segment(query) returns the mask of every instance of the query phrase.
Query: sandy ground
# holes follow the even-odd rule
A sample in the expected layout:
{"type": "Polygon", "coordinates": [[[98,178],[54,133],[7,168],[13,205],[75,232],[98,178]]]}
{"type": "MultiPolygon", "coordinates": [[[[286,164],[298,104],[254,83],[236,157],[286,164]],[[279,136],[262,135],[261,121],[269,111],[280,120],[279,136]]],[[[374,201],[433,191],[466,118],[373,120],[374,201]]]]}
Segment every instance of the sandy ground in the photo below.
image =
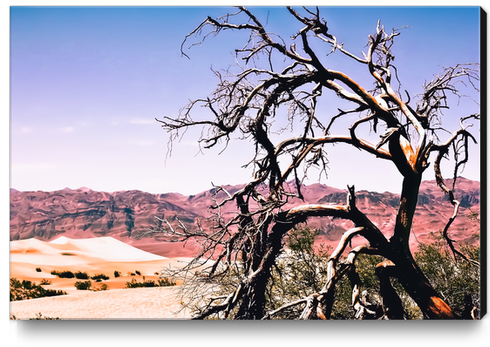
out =
{"type": "Polygon", "coordinates": [[[48,317],[58,317],[62,319],[184,319],[189,317],[189,312],[180,312],[180,301],[177,295],[179,286],[167,287],[124,289],[127,283],[134,279],[139,282],[159,279],[159,271],[166,268],[182,267],[191,259],[187,258],[167,258],[142,251],[110,237],[77,240],[62,238],[49,242],[45,242],[35,239],[10,242],[10,276],[22,280],[29,280],[39,284],[44,279],[52,282],[44,288],[66,291],[69,295],[10,302],[10,313],[20,319],[34,318],[38,313],[48,317]],[[101,274],[109,276],[109,280],[98,283],[92,280],[92,286],[97,288],[104,284],[108,285],[108,290],[102,291],[77,290],[74,285],[76,281],[86,281],[74,278],[59,278],[50,272],[54,270],[59,271],[85,272],[90,276],[101,274]],[[120,272],[122,276],[115,278],[114,271],[120,272]]]}
{"type": "Polygon", "coordinates": [[[40,313],[45,317],[58,317],[62,319],[185,319],[190,317],[188,312],[179,311],[180,306],[176,287],[158,287],[154,288],[118,289],[98,292],[84,291],[63,296],[10,302],[10,314],[19,319],[30,319],[40,313]]]}

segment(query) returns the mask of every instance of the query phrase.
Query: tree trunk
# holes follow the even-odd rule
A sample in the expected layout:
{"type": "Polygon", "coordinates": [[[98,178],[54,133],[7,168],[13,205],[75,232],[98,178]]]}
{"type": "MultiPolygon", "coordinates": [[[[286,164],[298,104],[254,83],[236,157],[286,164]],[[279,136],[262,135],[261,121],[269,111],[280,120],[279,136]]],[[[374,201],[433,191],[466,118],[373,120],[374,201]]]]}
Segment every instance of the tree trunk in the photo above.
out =
{"type": "Polygon", "coordinates": [[[453,319],[458,318],[447,304],[440,298],[418,266],[410,255],[399,259],[395,262],[397,267],[398,279],[400,283],[420,308],[426,318],[433,319],[453,319]]]}
{"type": "Polygon", "coordinates": [[[396,291],[391,284],[390,277],[396,276],[396,268],[392,262],[388,260],[386,260],[376,266],[375,272],[379,280],[380,288],[380,294],[382,298],[383,308],[385,314],[387,318],[391,320],[396,319],[404,319],[404,311],[402,302],[396,291]]]}
{"type": "MultiPolygon", "coordinates": [[[[261,233],[263,238],[268,238],[263,248],[264,250],[261,257],[254,262],[251,268],[252,273],[247,284],[247,288],[240,304],[236,319],[258,320],[265,316],[266,294],[266,289],[271,277],[271,268],[276,262],[277,257],[281,251],[283,238],[285,234],[291,230],[298,222],[297,220],[294,221],[284,221],[283,223],[277,222],[272,228],[268,235],[265,230],[261,233]]],[[[285,214],[283,213],[276,217],[279,221],[285,214]]]]}
{"type": "Polygon", "coordinates": [[[240,320],[260,320],[265,314],[265,309],[266,297],[265,299],[266,288],[270,275],[269,276],[265,273],[261,273],[258,278],[256,278],[251,282],[249,284],[243,296],[235,319],[240,320]]]}
{"type": "Polygon", "coordinates": [[[421,174],[412,173],[405,176],[403,182],[399,208],[397,214],[395,227],[393,235],[390,240],[390,242],[393,246],[393,251],[398,254],[410,254],[409,244],[409,240],[413,219],[417,205],[419,189],[421,182],[421,174]]]}
{"type": "Polygon", "coordinates": [[[413,220],[418,198],[419,189],[421,181],[421,174],[413,173],[404,177],[400,204],[396,220],[394,233],[390,240],[393,246],[392,250],[393,252],[391,259],[396,265],[398,277],[399,281],[407,292],[416,302],[426,318],[434,319],[451,319],[456,317],[449,306],[442,300],[433,288],[414,260],[409,247],[409,239],[413,220]]]}

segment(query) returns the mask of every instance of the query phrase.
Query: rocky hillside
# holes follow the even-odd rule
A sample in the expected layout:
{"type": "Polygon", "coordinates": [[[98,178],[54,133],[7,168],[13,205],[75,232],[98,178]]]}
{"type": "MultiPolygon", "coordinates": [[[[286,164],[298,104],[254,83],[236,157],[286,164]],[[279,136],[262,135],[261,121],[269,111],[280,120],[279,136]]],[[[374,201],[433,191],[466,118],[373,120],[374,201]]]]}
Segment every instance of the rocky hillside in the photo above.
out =
{"type": "MultiPolygon", "coordinates": [[[[196,195],[186,196],[177,193],[159,194],[151,194],[136,190],[109,193],[92,191],[86,187],[74,190],[66,188],[55,192],[21,192],[11,188],[10,199],[10,240],[33,238],[48,241],[61,235],[71,238],[84,238],[110,236],[147,251],[169,257],[191,255],[196,251],[192,244],[169,243],[164,241],[161,235],[148,236],[141,239],[135,237],[139,232],[158,226],[160,221],[154,216],[174,221],[176,217],[191,228],[196,219],[211,215],[209,207],[213,202],[214,190],[206,191],[196,195]]],[[[417,243],[427,241],[430,233],[442,229],[446,221],[453,213],[452,207],[447,198],[434,181],[424,181],[421,186],[411,242],[412,246],[416,248],[417,243]]],[[[472,235],[479,230],[478,222],[470,220],[466,217],[470,211],[480,212],[480,182],[460,178],[454,195],[462,202],[459,215],[451,228],[451,237],[456,240],[474,243],[476,239],[472,235]]],[[[383,193],[363,191],[357,191],[357,205],[387,236],[391,235],[395,220],[396,211],[399,201],[399,195],[387,192],[383,193]]],[[[307,203],[337,204],[345,203],[347,192],[320,184],[314,184],[301,188],[306,201],[291,201],[286,207],[307,203]]],[[[349,221],[333,220],[326,218],[310,220],[311,225],[322,230],[318,241],[333,246],[340,237],[341,233],[352,226],[349,221]]],[[[230,204],[221,211],[224,217],[230,217],[234,212],[234,204],[230,204]]],[[[244,186],[226,186],[227,191],[232,193],[244,186]]],[[[222,199],[225,193],[220,193],[217,199],[222,199]]]]}

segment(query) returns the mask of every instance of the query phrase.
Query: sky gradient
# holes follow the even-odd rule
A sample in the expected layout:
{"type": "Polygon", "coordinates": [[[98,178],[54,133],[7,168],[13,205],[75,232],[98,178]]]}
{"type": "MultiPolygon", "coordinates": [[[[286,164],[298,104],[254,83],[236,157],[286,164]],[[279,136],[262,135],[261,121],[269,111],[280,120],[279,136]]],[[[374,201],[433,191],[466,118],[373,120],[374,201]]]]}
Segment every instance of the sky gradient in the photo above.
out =
{"type": "MultiPolygon", "coordinates": [[[[20,190],[53,190],[84,187],[107,192],[135,189],[155,193],[176,192],[194,194],[211,188],[212,184],[236,184],[248,182],[252,172],[240,167],[252,158],[252,144],[234,141],[226,151],[218,155],[221,148],[200,153],[197,144],[199,131],[189,131],[180,143],[174,145],[172,156],[167,158],[168,135],[154,119],[177,115],[189,100],[206,96],[213,92],[217,81],[210,68],[223,69],[234,63],[233,50],[245,44],[242,33],[225,33],[209,38],[201,45],[186,51],[190,59],[181,56],[180,47],[183,40],[206,16],[219,16],[229,12],[227,7],[12,7],[10,14],[10,187],[20,190]]],[[[479,7],[453,8],[416,7],[412,8],[358,7],[322,8],[330,30],[355,55],[365,51],[368,35],[374,32],[378,18],[387,30],[404,27],[393,48],[399,76],[404,88],[414,95],[422,91],[421,85],[445,67],[461,63],[479,63],[479,7]]],[[[352,148],[338,146],[334,149],[325,148],[330,155],[329,176],[320,182],[343,189],[348,184],[355,184],[357,189],[399,192],[401,179],[393,165],[375,159],[352,148]]],[[[300,28],[282,8],[255,8],[258,17],[267,23],[267,29],[287,37],[300,28]]],[[[457,130],[459,117],[479,111],[479,106],[465,98],[458,107],[447,112],[449,130],[457,130]]],[[[473,145],[470,161],[462,175],[471,179],[479,180],[479,145],[473,145]]],[[[331,66],[356,76],[366,72],[351,64],[344,64],[335,54],[330,57],[331,66]]],[[[315,183],[317,177],[313,172],[308,183],[315,183]]],[[[433,173],[427,172],[423,179],[433,179],[433,173]]],[[[468,90],[468,94],[476,98],[480,97],[468,90]]],[[[202,118],[209,114],[202,108],[202,118]]],[[[479,133],[479,124],[473,131],[479,133]]]]}

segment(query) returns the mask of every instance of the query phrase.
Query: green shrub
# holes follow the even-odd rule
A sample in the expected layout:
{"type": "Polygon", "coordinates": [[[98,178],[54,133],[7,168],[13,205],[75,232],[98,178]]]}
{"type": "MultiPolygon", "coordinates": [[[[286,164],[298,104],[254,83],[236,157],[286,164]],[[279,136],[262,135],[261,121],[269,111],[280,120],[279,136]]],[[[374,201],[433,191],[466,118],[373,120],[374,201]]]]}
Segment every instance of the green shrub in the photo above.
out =
{"type": "Polygon", "coordinates": [[[155,281],[153,280],[146,280],[142,282],[144,283],[144,287],[156,287],[155,281]]]}
{"type": "Polygon", "coordinates": [[[131,281],[132,282],[126,282],[126,288],[134,288],[145,287],[145,284],[142,282],[135,281],[137,280],[133,278],[131,281]]]}
{"type": "MultiPolygon", "coordinates": [[[[283,305],[284,301],[293,302],[303,297],[319,291],[324,283],[328,268],[329,250],[319,252],[313,247],[316,233],[305,228],[291,231],[286,242],[290,251],[284,255],[272,270],[272,279],[269,286],[266,306],[268,310],[273,310],[283,305]]],[[[480,301],[480,269],[468,262],[453,260],[452,254],[445,241],[441,235],[435,235],[433,243],[425,244],[419,244],[419,250],[413,254],[418,265],[436,291],[446,301],[456,314],[463,316],[466,308],[466,300],[471,300],[469,307],[479,307],[480,301]]],[[[382,260],[379,256],[364,254],[360,254],[356,259],[356,269],[361,281],[363,290],[367,290],[372,299],[381,302],[379,295],[379,280],[375,272],[376,267],[382,260]]],[[[337,320],[353,319],[355,313],[352,307],[352,288],[347,276],[340,280],[336,287],[335,300],[330,317],[337,320]]],[[[396,278],[392,278],[391,283],[401,300],[405,311],[405,319],[423,319],[422,311],[406,292],[396,278]]],[[[478,246],[464,244],[460,246],[460,251],[470,259],[477,261],[481,258],[478,246]]],[[[299,316],[304,308],[300,306],[295,306],[276,314],[274,318],[288,319],[299,316]]]]}
{"type": "Polygon", "coordinates": [[[74,274],[75,276],[75,278],[80,279],[88,279],[89,277],[87,273],[85,272],[81,272],[79,271],[74,274]]]}
{"type": "MultiPolygon", "coordinates": [[[[61,290],[57,290],[46,289],[39,285],[34,282],[26,280],[20,281],[16,278],[12,277],[10,280],[10,301],[26,300],[29,299],[45,297],[49,296],[66,295],[67,293],[61,290]]],[[[45,279],[40,284],[47,284],[45,279]]]]}
{"type": "Polygon", "coordinates": [[[50,273],[53,275],[55,275],[59,277],[60,278],[73,278],[76,276],[70,271],[65,271],[59,272],[54,270],[50,273]]]}
{"type": "Polygon", "coordinates": [[[95,280],[99,282],[102,280],[108,280],[109,278],[109,277],[103,274],[95,274],[97,275],[91,276],[92,281],[93,280],[95,280]]]}
{"type": "Polygon", "coordinates": [[[135,288],[140,287],[140,283],[139,283],[134,279],[133,278],[130,282],[126,282],[126,284],[125,288],[135,288]]]}
{"type": "Polygon", "coordinates": [[[166,278],[159,279],[158,282],[158,286],[162,287],[171,286],[175,286],[176,284],[176,283],[172,281],[165,277],[166,278]]]}
{"type": "Polygon", "coordinates": [[[153,287],[158,287],[173,286],[177,284],[175,282],[171,282],[168,278],[159,279],[157,283],[153,280],[147,280],[140,282],[133,278],[130,282],[126,282],[126,287],[124,288],[132,288],[153,287]]]}
{"type": "Polygon", "coordinates": [[[104,291],[109,289],[109,286],[107,284],[103,283],[99,285],[100,286],[94,287],[96,286],[92,287],[93,292],[94,291],[104,291]]]}
{"type": "MultiPolygon", "coordinates": [[[[440,233],[433,233],[432,237],[436,240],[431,244],[423,244],[419,245],[419,249],[414,255],[415,259],[433,287],[457,315],[463,316],[466,304],[465,300],[469,297],[472,301],[471,306],[480,307],[480,290],[481,286],[480,281],[480,268],[475,266],[468,262],[464,261],[454,261],[451,251],[448,247],[440,233]]],[[[480,247],[467,244],[462,244],[459,250],[469,258],[476,261],[480,261],[480,247]]]]}
{"type": "Polygon", "coordinates": [[[11,279],[10,277],[10,286],[11,290],[12,288],[19,289],[17,288],[22,288],[22,283],[16,278],[12,277],[11,279]]]}
{"type": "Polygon", "coordinates": [[[126,288],[133,288],[150,287],[154,287],[156,286],[155,281],[151,280],[140,282],[136,281],[136,279],[132,279],[131,282],[126,282],[126,288]]]}
{"type": "Polygon", "coordinates": [[[75,277],[73,273],[70,271],[64,271],[59,274],[60,279],[61,278],[73,278],[75,277]]]}
{"type": "Polygon", "coordinates": [[[56,270],[52,270],[54,271],[51,271],[51,275],[54,275],[60,278],[73,278],[76,276],[70,271],[64,271],[60,272],[56,270]]]}
{"type": "Polygon", "coordinates": [[[78,281],[74,283],[77,290],[90,290],[92,284],[91,281],[78,281]]]}
{"type": "Polygon", "coordinates": [[[23,280],[22,282],[22,286],[23,288],[28,290],[33,289],[33,284],[32,282],[27,280],[23,280]]]}
{"type": "MultiPolygon", "coordinates": [[[[58,317],[51,317],[43,316],[41,312],[37,313],[35,317],[31,318],[28,319],[30,320],[60,320],[60,318],[58,317]]],[[[10,316],[10,320],[20,320],[13,314],[11,315],[10,316]]]]}
{"type": "Polygon", "coordinates": [[[61,290],[45,289],[44,296],[47,297],[62,295],[67,294],[67,293],[61,290]]]}
{"type": "Polygon", "coordinates": [[[34,318],[29,318],[29,320],[60,320],[60,318],[58,317],[49,317],[43,316],[39,311],[34,318]]]}

